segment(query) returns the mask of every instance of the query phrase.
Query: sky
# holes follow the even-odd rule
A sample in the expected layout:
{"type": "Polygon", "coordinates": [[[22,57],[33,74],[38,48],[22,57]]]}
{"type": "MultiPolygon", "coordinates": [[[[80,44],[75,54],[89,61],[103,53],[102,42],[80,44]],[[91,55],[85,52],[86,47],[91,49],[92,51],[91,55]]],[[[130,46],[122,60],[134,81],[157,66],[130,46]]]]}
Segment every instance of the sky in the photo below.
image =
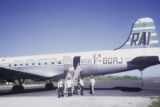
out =
{"type": "MultiPolygon", "coordinates": [[[[128,38],[133,22],[139,18],[146,17],[151,17],[155,21],[157,34],[160,35],[160,0],[0,0],[0,57],[16,56],[20,56],[42,54],[47,54],[69,52],[89,51],[100,50],[105,50],[114,49],[120,46],[128,38]]],[[[160,76],[160,70],[159,72],[160,65],[145,70],[144,75],[147,76],[160,76]]],[[[140,72],[136,70],[137,71],[130,71],[129,74],[132,75],[140,74],[140,72]]]]}

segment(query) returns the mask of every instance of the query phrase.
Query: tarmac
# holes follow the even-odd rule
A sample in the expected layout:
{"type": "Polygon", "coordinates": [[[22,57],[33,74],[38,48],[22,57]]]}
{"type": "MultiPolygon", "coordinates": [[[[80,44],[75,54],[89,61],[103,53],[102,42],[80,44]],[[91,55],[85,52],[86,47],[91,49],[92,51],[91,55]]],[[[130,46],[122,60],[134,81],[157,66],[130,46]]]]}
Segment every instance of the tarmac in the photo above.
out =
{"type": "Polygon", "coordinates": [[[157,99],[160,95],[160,81],[154,80],[144,80],[144,84],[143,88],[140,80],[130,80],[128,81],[117,80],[113,81],[106,81],[96,82],[96,86],[95,95],[90,95],[89,92],[88,87],[88,83],[85,83],[85,85],[84,96],[76,95],[71,96],[73,97],[68,97],[66,94],[65,97],[59,98],[57,96],[57,90],[53,90],[47,91],[44,90],[44,84],[24,85],[25,89],[24,93],[14,94],[11,93],[10,90],[12,86],[10,85],[6,86],[0,86],[0,103],[1,107],[30,107],[54,107],[52,106],[59,107],[110,107],[148,107],[151,103],[153,101],[157,100],[157,99]]]}

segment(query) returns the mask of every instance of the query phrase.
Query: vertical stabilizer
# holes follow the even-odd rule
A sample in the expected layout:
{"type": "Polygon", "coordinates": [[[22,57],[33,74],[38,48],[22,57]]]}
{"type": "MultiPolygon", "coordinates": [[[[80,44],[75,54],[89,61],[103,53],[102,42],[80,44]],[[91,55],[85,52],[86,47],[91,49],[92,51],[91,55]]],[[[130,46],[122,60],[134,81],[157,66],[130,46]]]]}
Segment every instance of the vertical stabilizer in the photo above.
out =
{"type": "Polygon", "coordinates": [[[123,49],[136,48],[158,48],[158,41],[157,34],[155,29],[155,25],[153,19],[147,17],[145,18],[141,18],[136,21],[135,22],[133,25],[131,32],[131,34],[130,34],[128,39],[127,40],[123,45],[116,49],[121,49],[119,48],[123,49]]]}

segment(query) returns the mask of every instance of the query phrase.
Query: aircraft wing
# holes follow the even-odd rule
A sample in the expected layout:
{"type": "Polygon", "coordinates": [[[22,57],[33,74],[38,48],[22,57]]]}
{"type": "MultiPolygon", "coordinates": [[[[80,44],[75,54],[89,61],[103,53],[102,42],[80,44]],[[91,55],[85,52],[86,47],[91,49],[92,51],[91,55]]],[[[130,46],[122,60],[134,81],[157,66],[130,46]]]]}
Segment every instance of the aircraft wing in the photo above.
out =
{"type": "Polygon", "coordinates": [[[21,79],[31,79],[40,80],[44,80],[52,78],[58,78],[58,77],[63,75],[64,71],[64,70],[59,68],[49,69],[49,67],[47,68],[34,67],[34,69],[30,67],[25,67],[27,68],[22,67],[20,68],[8,68],[0,67],[0,77],[9,81],[11,81],[21,79]]]}

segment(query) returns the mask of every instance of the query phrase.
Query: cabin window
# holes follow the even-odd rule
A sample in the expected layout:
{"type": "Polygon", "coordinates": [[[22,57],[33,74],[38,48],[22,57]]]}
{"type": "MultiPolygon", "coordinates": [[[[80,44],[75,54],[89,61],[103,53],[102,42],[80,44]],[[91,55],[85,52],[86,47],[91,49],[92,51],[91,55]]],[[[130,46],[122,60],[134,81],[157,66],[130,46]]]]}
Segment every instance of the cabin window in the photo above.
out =
{"type": "Polygon", "coordinates": [[[25,65],[28,66],[28,64],[25,65]]]}
{"type": "Polygon", "coordinates": [[[45,62],[45,65],[47,65],[47,62],[45,62]]]}
{"type": "Polygon", "coordinates": [[[50,63],[53,64],[54,64],[54,62],[50,63]]]}
{"type": "Polygon", "coordinates": [[[20,66],[23,66],[23,64],[20,64],[20,66]]]}
{"type": "Polygon", "coordinates": [[[14,66],[17,66],[17,64],[14,64],[14,66]]]}
{"type": "Polygon", "coordinates": [[[38,65],[41,65],[41,63],[38,63],[38,65]]]}
{"type": "Polygon", "coordinates": [[[36,64],[32,63],[33,66],[36,64]]]}
{"type": "Polygon", "coordinates": [[[58,63],[59,64],[61,64],[60,60],[58,63]]]}
{"type": "Polygon", "coordinates": [[[11,67],[11,64],[9,64],[9,67],[11,67]]]}

